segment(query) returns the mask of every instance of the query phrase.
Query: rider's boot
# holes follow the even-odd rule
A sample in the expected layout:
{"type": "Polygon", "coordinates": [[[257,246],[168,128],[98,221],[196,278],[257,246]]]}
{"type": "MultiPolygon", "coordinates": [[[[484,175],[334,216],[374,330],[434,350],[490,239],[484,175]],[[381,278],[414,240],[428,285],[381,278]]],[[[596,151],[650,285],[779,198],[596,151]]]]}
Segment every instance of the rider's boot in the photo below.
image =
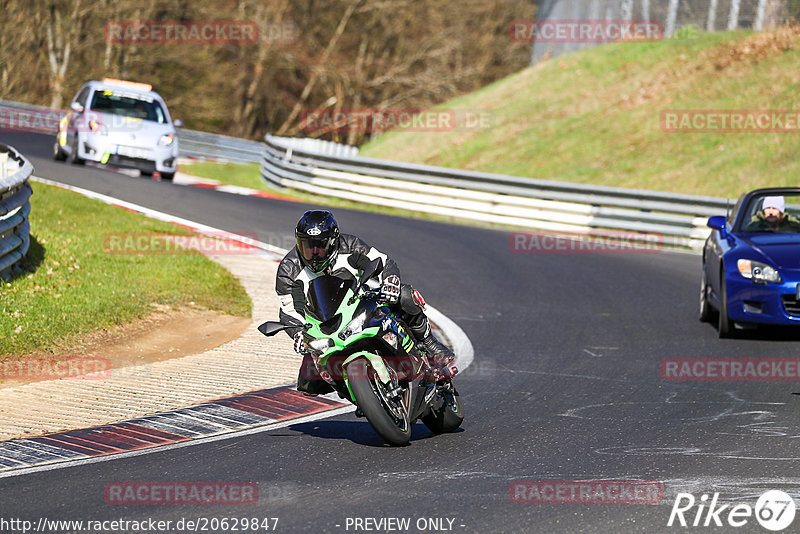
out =
{"type": "Polygon", "coordinates": [[[418,328],[411,329],[413,334],[419,339],[429,355],[437,370],[437,373],[440,378],[446,380],[453,378],[458,371],[455,362],[455,355],[450,349],[434,337],[429,321],[426,318],[423,325],[418,328]]]}

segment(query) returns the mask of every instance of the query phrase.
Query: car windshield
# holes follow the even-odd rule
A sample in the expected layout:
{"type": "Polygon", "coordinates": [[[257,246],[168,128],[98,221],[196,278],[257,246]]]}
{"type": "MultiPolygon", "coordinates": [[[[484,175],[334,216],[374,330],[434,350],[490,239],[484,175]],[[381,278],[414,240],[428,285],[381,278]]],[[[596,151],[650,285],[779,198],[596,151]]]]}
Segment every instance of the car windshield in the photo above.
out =
{"type": "Polygon", "coordinates": [[[133,93],[118,91],[104,90],[95,92],[92,101],[90,108],[96,111],[151,121],[159,123],[166,123],[167,121],[165,112],[157,101],[150,97],[133,93]]]}
{"type": "Polygon", "coordinates": [[[753,196],[750,200],[741,219],[741,231],[750,233],[761,232],[800,233],[800,193],[795,194],[765,194],[753,196]]]}

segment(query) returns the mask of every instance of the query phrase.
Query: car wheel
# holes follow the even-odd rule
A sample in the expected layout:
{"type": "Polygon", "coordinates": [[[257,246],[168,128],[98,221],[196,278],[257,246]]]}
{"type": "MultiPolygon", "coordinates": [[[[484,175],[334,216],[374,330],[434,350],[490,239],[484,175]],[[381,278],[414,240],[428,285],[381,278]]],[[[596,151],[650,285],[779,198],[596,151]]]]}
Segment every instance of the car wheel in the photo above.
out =
{"type": "Polygon", "coordinates": [[[699,320],[702,322],[710,322],[713,316],[713,312],[708,301],[708,287],[706,269],[705,263],[703,267],[700,287],[699,304],[699,320]]]}
{"type": "Polygon", "coordinates": [[[733,323],[728,316],[728,309],[726,283],[724,267],[720,274],[720,307],[718,317],[718,334],[719,338],[728,338],[733,337],[734,331],[734,327],[733,323]]]}
{"type": "Polygon", "coordinates": [[[71,152],[68,158],[69,162],[75,165],[85,165],[85,160],[79,157],[78,152],[78,144],[77,133],[75,139],[72,145],[71,152]]]}
{"type": "Polygon", "coordinates": [[[160,173],[161,179],[161,180],[166,181],[172,181],[174,178],[175,173],[162,173],[164,172],[160,173]]]}
{"type": "Polygon", "coordinates": [[[152,177],[153,175],[153,171],[148,171],[140,170],[140,176],[145,177],[152,177]]]}
{"type": "Polygon", "coordinates": [[[53,146],[53,159],[56,161],[65,161],[67,158],[66,153],[62,149],[57,139],[53,146]]]}

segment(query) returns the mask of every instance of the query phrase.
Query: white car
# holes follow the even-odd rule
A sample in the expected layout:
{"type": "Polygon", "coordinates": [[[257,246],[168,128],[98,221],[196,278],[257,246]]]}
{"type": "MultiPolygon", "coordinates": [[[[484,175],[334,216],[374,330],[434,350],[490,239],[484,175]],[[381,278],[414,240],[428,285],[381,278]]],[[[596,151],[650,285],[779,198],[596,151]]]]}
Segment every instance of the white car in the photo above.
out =
{"type": "Polygon", "coordinates": [[[138,169],[142,175],[151,175],[157,171],[163,180],[172,180],[177,169],[178,143],[175,128],[183,126],[180,120],[172,121],[164,101],[159,94],[153,91],[152,85],[105,78],[103,81],[90,81],[81,88],[70,104],[66,115],[61,119],[53,153],[54,159],[79,164],[90,161],[126,168],[138,169]]]}

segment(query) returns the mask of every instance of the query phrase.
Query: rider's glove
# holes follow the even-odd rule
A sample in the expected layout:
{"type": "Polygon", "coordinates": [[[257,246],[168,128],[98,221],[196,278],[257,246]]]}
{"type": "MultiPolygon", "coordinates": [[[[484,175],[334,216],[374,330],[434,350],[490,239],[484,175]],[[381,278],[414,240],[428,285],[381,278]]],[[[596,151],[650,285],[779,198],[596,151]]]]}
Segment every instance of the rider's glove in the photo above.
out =
{"type": "Polygon", "coordinates": [[[400,278],[396,275],[390,275],[383,280],[381,287],[381,298],[389,304],[394,304],[400,299],[400,278]]]}
{"type": "Polygon", "coordinates": [[[295,352],[301,355],[305,355],[309,353],[308,348],[304,340],[302,331],[298,331],[294,337],[294,348],[295,352]]]}

